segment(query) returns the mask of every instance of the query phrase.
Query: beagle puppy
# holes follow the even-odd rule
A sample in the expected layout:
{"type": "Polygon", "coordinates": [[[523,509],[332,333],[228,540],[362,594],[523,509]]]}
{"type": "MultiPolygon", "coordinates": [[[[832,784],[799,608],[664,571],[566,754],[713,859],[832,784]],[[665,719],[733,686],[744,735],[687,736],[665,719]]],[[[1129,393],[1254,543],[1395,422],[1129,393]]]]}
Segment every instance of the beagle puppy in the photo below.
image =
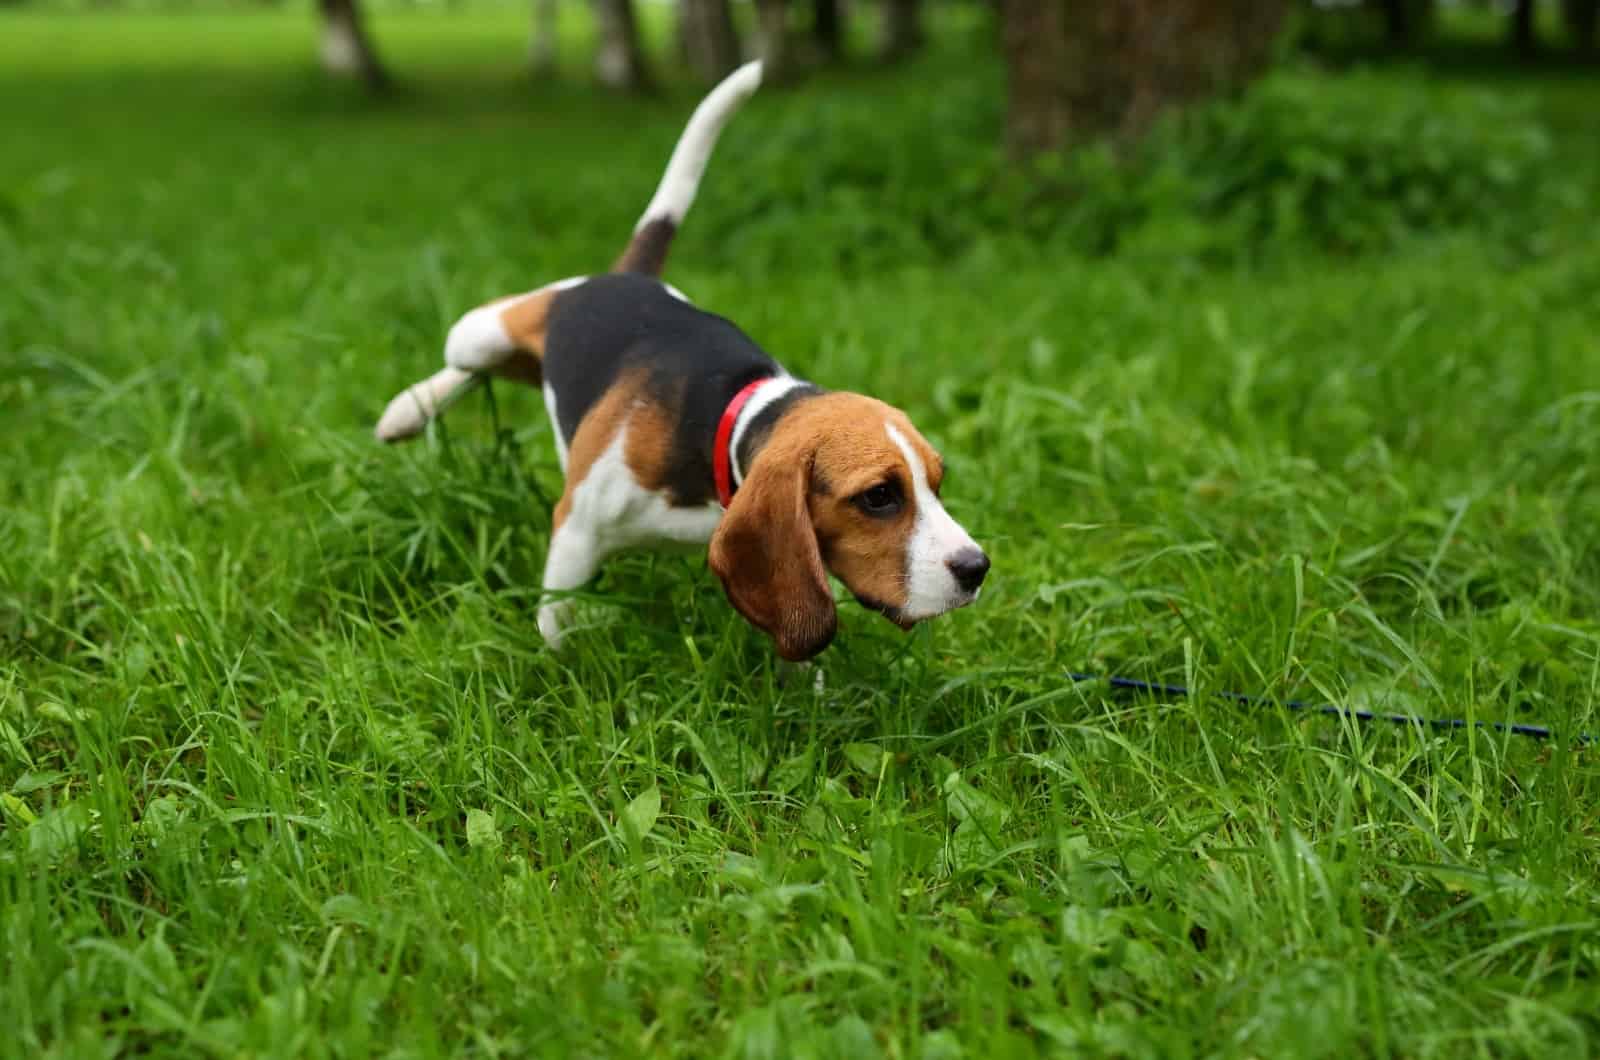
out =
{"type": "Polygon", "coordinates": [[[940,503],[943,462],[902,411],[869,396],[828,391],[791,375],[732,322],[698,308],[660,277],[671,240],[690,206],[715,143],[728,119],[761,83],[758,61],[736,70],[700,103],[677,144],[658,188],[611,273],[567,279],[472,309],[452,327],[446,340],[445,369],[394,397],[375,428],[386,443],[411,437],[486,374],[542,388],[566,485],[554,512],[538,624],[545,641],[558,648],[572,603],[560,595],[586,584],[607,557],[626,548],[709,544],[709,562],[737,611],[774,640],[779,655],[793,662],[812,658],[831,642],[838,622],[827,573],[837,576],[861,603],[904,628],[975,601],[991,561],[940,503]]]}

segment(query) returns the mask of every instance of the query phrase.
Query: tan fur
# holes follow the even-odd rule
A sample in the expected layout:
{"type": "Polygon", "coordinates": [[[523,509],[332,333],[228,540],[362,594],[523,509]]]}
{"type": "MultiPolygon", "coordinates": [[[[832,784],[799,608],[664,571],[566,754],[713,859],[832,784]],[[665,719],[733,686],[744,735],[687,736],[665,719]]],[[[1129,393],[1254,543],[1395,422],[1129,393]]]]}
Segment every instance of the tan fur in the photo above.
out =
{"type": "Polygon", "coordinates": [[[663,408],[657,401],[642,398],[636,402],[629,420],[628,432],[624,445],[624,461],[636,482],[645,489],[655,491],[666,490],[668,463],[672,456],[678,409],[663,408]]]}
{"type": "Polygon", "coordinates": [[[580,422],[570,445],[564,491],[553,512],[553,530],[559,530],[570,513],[574,491],[580,486],[595,463],[610,445],[629,419],[638,395],[640,378],[636,375],[620,378],[586,414],[580,422]]]}
{"type": "Polygon", "coordinates": [[[786,413],[756,459],[712,539],[709,558],[736,609],[774,638],[784,658],[807,658],[824,648],[835,630],[836,616],[823,569],[831,570],[859,596],[884,607],[891,617],[908,603],[907,552],[917,513],[910,466],[884,427],[891,423],[907,438],[923,462],[933,490],[942,477],[942,461],[901,411],[880,401],[856,394],[836,393],[808,400],[786,413]],[[892,479],[899,484],[905,506],[892,518],[873,518],[852,503],[857,494],[892,479]]]}
{"type": "Polygon", "coordinates": [[[507,333],[518,347],[542,358],[544,352],[550,314],[559,293],[556,289],[536,292],[513,302],[501,311],[500,320],[507,333]]]}
{"type": "Polygon", "coordinates": [[[778,655],[793,662],[810,658],[830,644],[837,627],[837,615],[807,507],[807,493],[811,479],[809,446],[792,442],[779,446],[770,444],[761,454],[718,525],[710,543],[708,561],[723,583],[730,602],[747,619],[774,639],[778,655]]]}
{"type": "Polygon", "coordinates": [[[505,306],[499,314],[500,322],[519,351],[511,354],[493,368],[493,375],[537,387],[542,384],[542,363],[550,313],[560,292],[556,290],[540,291],[518,299],[505,306]]]}

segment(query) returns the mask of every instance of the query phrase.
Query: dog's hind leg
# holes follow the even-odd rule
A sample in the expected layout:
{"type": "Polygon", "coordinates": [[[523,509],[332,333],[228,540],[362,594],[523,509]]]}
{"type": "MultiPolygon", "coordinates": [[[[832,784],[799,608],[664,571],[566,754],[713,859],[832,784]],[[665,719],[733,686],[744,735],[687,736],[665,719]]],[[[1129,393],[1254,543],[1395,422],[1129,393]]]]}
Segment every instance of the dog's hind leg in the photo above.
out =
{"type": "Polygon", "coordinates": [[[406,389],[388,404],[374,433],[384,442],[395,442],[415,436],[454,401],[478,383],[486,374],[537,387],[541,385],[544,342],[550,311],[560,292],[585,281],[583,276],[549,284],[529,293],[499,299],[469,311],[452,326],[445,342],[446,369],[406,389]]]}
{"type": "Polygon", "coordinates": [[[576,277],[546,285],[529,293],[499,299],[469,311],[451,328],[446,341],[445,360],[452,367],[474,372],[492,372],[535,385],[540,383],[539,364],[542,360],[550,313],[560,293],[585,281],[588,277],[576,277]]]}
{"type": "Polygon", "coordinates": [[[376,437],[382,442],[396,442],[418,435],[430,420],[441,414],[446,406],[474,386],[478,378],[469,372],[447,367],[424,380],[412,385],[391,400],[379,420],[375,430],[376,437]]]}

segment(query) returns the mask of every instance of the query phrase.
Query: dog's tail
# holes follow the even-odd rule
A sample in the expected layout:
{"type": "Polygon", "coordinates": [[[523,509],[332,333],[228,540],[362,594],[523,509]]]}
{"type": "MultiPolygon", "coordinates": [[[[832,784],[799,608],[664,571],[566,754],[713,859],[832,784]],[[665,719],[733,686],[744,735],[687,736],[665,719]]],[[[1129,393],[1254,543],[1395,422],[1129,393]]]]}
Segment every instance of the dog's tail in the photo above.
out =
{"type": "Polygon", "coordinates": [[[613,268],[613,272],[633,272],[657,276],[661,274],[672,238],[692,203],[707,163],[723,128],[736,110],[760,86],[763,65],[759,60],[742,65],[714,88],[696,108],[676,146],[654,196],[638,221],[631,241],[613,268]]]}

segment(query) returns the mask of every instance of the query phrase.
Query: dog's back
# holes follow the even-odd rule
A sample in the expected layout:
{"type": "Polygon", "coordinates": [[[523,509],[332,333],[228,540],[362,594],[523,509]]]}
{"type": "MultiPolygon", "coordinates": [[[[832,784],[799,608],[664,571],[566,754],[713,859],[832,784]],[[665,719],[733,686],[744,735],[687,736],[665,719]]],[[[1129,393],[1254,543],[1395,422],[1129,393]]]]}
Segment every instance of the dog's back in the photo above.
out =
{"type": "MultiPolygon", "coordinates": [[[[548,284],[533,291],[496,300],[467,312],[451,329],[446,341],[446,368],[392,398],[376,426],[376,437],[390,443],[419,435],[427,423],[486,376],[495,375],[544,388],[547,407],[558,425],[563,463],[579,418],[592,406],[595,393],[614,382],[630,336],[622,334],[623,347],[603,347],[599,341],[573,342],[577,328],[567,327],[562,345],[574,351],[557,371],[560,382],[551,381],[548,334],[555,316],[584,321],[590,331],[607,333],[612,326],[639,329],[621,320],[637,311],[649,312],[663,325],[676,318],[684,328],[697,317],[678,291],[659,281],[673,237],[694,200],[701,179],[721,131],[737,109],[761,85],[762,65],[758,60],[740,67],[715,87],[696,108],[677,143],[655,193],[639,219],[631,239],[610,272],[635,277],[629,282],[581,276],[548,284]],[[570,302],[585,308],[560,308],[570,302]]],[[[727,352],[738,350],[747,366],[753,346],[741,336],[727,344],[727,352]]],[[[738,331],[718,317],[711,328],[738,331]]]]}
{"type": "Polygon", "coordinates": [[[704,503],[710,500],[711,451],[701,442],[710,436],[726,403],[726,393],[752,378],[780,373],[778,364],[731,321],[698,308],[669,293],[658,280],[637,274],[621,273],[596,277],[562,294],[552,307],[544,343],[544,382],[554,395],[556,427],[569,445],[584,417],[623,376],[638,373],[637,385],[652,405],[673,419],[675,437],[666,483],[681,503],[704,503]]]}

